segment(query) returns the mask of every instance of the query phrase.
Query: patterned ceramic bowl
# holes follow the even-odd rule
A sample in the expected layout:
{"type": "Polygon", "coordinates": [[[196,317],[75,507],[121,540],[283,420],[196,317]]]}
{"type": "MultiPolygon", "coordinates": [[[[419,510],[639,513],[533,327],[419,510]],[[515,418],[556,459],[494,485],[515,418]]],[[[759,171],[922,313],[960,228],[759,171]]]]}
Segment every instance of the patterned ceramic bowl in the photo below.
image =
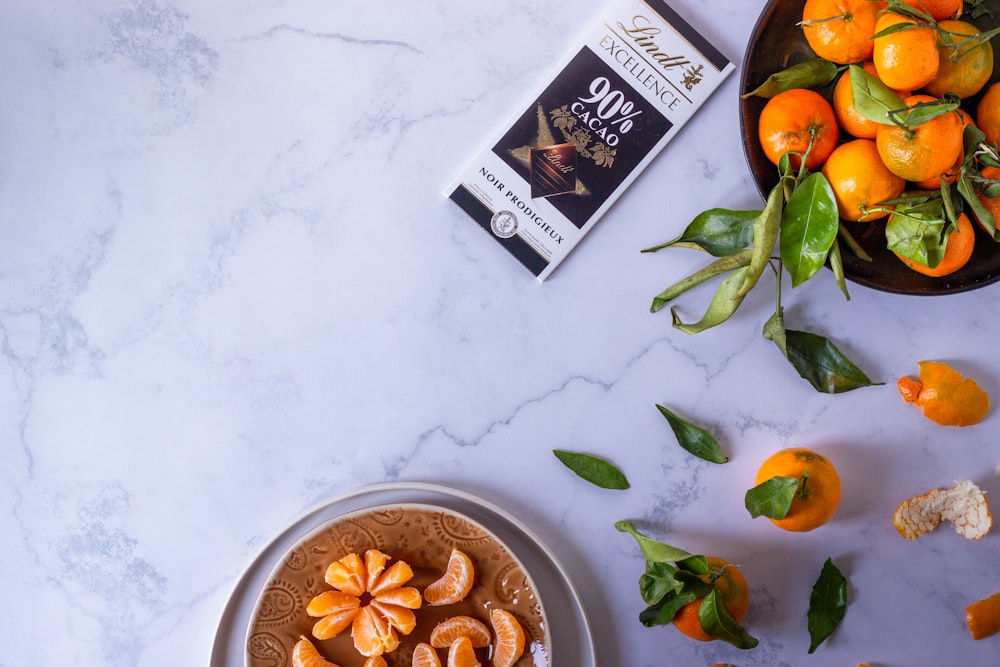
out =
{"type": "MultiPolygon", "coordinates": [[[[403,637],[397,650],[383,655],[390,667],[410,667],[413,648],[418,642],[428,642],[431,630],[442,620],[459,614],[478,618],[489,627],[489,612],[496,608],[508,610],[519,620],[526,634],[526,648],[516,667],[552,667],[551,641],[541,601],[527,571],[518,557],[489,530],[462,514],[449,509],[426,504],[396,504],[379,506],[345,514],[316,527],[293,545],[272,572],[259,595],[246,635],[246,667],[288,667],[292,648],[301,636],[311,637],[311,629],[316,620],[306,615],[305,607],[314,596],[330,588],[323,579],[328,565],[350,553],[362,554],[374,548],[411,565],[415,576],[406,585],[422,590],[443,574],[453,547],[470,556],[476,572],[473,588],[463,602],[435,607],[425,605],[416,611],[418,624],[411,634],[403,637]]],[[[341,667],[361,667],[365,659],[355,649],[348,629],[329,640],[312,640],[325,657],[341,667]]]]}

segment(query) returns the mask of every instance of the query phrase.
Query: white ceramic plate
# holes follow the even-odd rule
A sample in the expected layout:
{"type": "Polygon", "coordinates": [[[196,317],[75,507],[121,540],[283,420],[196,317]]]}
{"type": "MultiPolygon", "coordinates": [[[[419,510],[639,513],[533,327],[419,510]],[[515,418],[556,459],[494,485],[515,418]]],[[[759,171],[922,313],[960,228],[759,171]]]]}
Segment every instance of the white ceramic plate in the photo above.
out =
{"type": "Polygon", "coordinates": [[[293,521],[261,550],[238,581],[221,617],[212,652],[210,667],[245,667],[247,632],[257,607],[258,597],[289,550],[317,527],[350,513],[382,505],[416,503],[451,510],[483,526],[514,554],[529,573],[539,596],[549,611],[547,620],[553,653],[552,667],[596,667],[596,657],[589,623],[578,594],[565,570],[550,550],[522,523],[504,510],[471,494],[441,486],[422,483],[390,483],[362,488],[331,500],[311,509],[293,521]]]}

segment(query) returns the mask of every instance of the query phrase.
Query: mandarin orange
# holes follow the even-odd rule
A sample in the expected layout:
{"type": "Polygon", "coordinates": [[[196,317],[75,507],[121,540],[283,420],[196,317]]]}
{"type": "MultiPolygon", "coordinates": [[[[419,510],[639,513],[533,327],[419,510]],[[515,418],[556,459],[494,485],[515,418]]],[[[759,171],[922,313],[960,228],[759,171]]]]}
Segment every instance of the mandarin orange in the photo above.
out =
{"type": "Polygon", "coordinates": [[[876,33],[880,33],[896,25],[905,23],[915,27],[901,30],[874,39],[874,47],[872,57],[878,75],[883,83],[896,90],[916,90],[921,88],[933,79],[938,72],[940,59],[937,44],[937,32],[931,27],[917,27],[916,21],[890,11],[880,14],[876,27],[876,33]]]}
{"type": "Polygon", "coordinates": [[[770,99],[762,109],[758,123],[758,136],[764,153],[771,162],[777,165],[784,154],[791,153],[789,159],[792,167],[797,169],[801,163],[801,156],[807,154],[806,167],[812,171],[824,162],[837,145],[839,137],[839,128],[833,108],[823,96],[813,90],[797,88],[781,92],[770,99]]]}
{"type": "Polygon", "coordinates": [[[853,221],[878,219],[888,216],[888,211],[871,212],[879,203],[899,197],[905,187],[905,180],[890,171],[882,162],[875,141],[868,139],[857,139],[838,145],[821,169],[835,194],[841,218],[853,221]]]}
{"type": "MultiPolygon", "coordinates": [[[[705,581],[714,585],[719,592],[723,607],[730,616],[738,623],[745,617],[749,607],[749,596],[747,582],[737,567],[718,557],[706,556],[710,572],[700,577],[705,581]]],[[[696,640],[705,642],[717,639],[706,633],[701,624],[699,611],[703,596],[681,607],[675,615],[672,622],[682,633],[696,640]]]]}
{"type": "Polygon", "coordinates": [[[795,532],[806,532],[822,526],[832,518],[838,508],[841,495],[841,485],[839,475],[830,460],[815,451],[801,447],[793,447],[778,451],[764,461],[757,472],[755,484],[759,485],[776,477],[784,477],[798,479],[798,485],[787,513],[780,519],[768,517],[770,521],[782,529],[795,532]]]}
{"type": "Polygon", "coordinates": [[[934,267],[930,267],[896,253],[897,257],[909,268],[924,275],[932,277],[941,277],[949,275],[957,271],[967,264],[973,253],[975,244],[975,231],[971,222],[967,215],[963,212],[958,217],[956,227],[948,234],[944,253],[939,263],[934,267]]]}
{"type": "Polygon", "coordinates": [[[981,33],[974,24],[958,20],[946,20],[939,22],[939,27],[947,34],[938,36],[939,64],[938,72],[932,80],[925,85],[924,91],[933,96],[940,97],[947,93],[952,93],[963,99],[974,96],[985,87],[993,73],[994,55],[991,43],[987,40],[973,46],[963,45],[964,41],[973,39],[981,33]]]}
{"type": "Polygon", "coordinates": [[[861,62],[872,57],[873,47],[871,38],[874,34],[878,13],[887,3],[867,0],[807,0],[804,6],[802,20],[803,33],[809,45],[818,56],[839,64],[848,64],[861,62]]]}
{"type": "MultiPolygon", "coordinates": [[[[918,182],[939,176],[956,163],[964,149],[963,139],[964,125],[961,114],[949,112],[922,123],[913,128],[902,127],[898,125],[880,125],[877,131],[876,142],[881,159],[889,170],[908,181],[918,182]]],[[[938,102],[937,98],[919,94],[906,97],[903,103],[909,107],[922,103],[938,102]]]]}

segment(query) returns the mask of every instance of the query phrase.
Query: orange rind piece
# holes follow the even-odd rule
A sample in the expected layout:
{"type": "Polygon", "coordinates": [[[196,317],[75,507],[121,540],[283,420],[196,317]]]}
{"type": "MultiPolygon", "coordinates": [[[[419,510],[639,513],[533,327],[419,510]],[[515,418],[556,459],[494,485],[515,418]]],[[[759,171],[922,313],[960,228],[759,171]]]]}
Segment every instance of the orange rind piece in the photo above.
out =
{"type": "Polygon", "coordinates": [[[293,647],[291,657],[291,663],[292,667],[338,667],[336,664],[326,660],[308,638],[302,637],[293,647]]]}
{"type": "Polygon", "coordinates": [[[957,533],[968,539],[979,540],[991,530],[992,520],[985,493],[971,481],[959,479],[954,487],[947,489],[933,489],[929,492],[903,501],[899,504],[894,515],[894,525],[899,533],[906,539],[915,539],[934,530],[943,521],[948,521],[953,524],[957,533]]]}
{"type": "Polygon", "coordinates": [[[897,382],[897,388],[905,401],[923,409],[924,416],[941,425],[963,427],[978,423],[984,419],[990,407],[989,395],[971,378],[964,377],[945,363],[933,361],[920,361],[919,366],[919,378],[915,380],[906,376],[900,378],[897,382]]]}
{"type": "Polygon", "coordinates": [[[446,569],[442,577],[428,585],[423,592],[423,599],[428,605],[437,606],[452,604],[462,601],[470,592],[474,582],[475,570],[472,562],[468,555],[458,549],[453,548],[450,554],[446,569]]]}
{"type": "Polygon", "coordinates": [[[1000,631],[1000,591],[985,599],[977,601],[966,608],[966,621],[974,640],[979,640],[992,635],[1000,631]]]}

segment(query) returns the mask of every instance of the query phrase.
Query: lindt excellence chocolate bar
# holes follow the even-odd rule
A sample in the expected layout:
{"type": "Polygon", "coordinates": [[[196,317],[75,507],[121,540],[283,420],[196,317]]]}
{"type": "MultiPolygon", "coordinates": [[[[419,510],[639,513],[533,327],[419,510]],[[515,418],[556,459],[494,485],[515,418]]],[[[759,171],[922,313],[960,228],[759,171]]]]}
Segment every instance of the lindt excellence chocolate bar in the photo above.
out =
{"type": "Polygon", "coordinates": [[[524,105],[448,187],[445,193],[539,280],[545,280],[622,193],[704,103],[735,66],[662,0],[620,0],[610,5],[524,105]]]}

